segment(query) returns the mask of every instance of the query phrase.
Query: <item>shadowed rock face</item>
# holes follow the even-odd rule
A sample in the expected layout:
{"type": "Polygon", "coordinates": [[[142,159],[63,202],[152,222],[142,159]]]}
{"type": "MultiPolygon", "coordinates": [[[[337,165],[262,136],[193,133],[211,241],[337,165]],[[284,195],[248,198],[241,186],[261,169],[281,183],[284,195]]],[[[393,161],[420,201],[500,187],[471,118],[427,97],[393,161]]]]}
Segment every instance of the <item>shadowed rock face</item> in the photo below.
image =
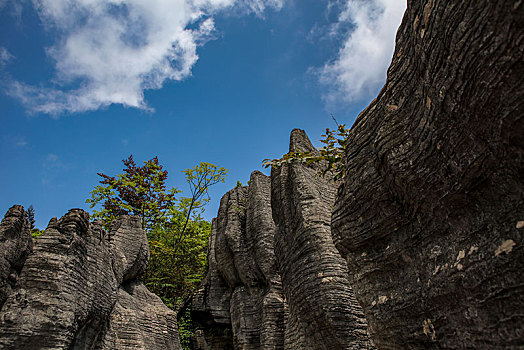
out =
{"type": "Polygon", "coordinates": [[[213,227],[210,239],[209,269],[200,289],[193,298],[192,312],[195,317],[206,323],[209,328],[205,330],[208,346],[219,349],[217,341],[224,345],[224,337],[210,337],[212,330],[218,326],[231,329],[234,341],[227,345],[239,349],[284,349],[284,331],[285,305],[273,247],[274,233],[274,224],[271,217],[270,194],[270,181],[268,177],[259,172],[254,172],[251,176],[249,187],[238,187],[225,194],[221,201],[218,216],[213,222],[213,227]]]}
{"type": "Polygon", "coordinates": [[[397,44],[385,87],[367,109],[361,113],[351,131],[348,147],[345,179],[339,189],[332,219],[333,237],[338,249],[347,260],[351,285],[364,309],[374,341],[380,349],[404,349],[521,348],[524,334],[524,273],[523,231],[524,223],[524,83],[524,3],[517,1],[426,1],[408,1],[408,8],[397,36],[397,44]]]}
{"type": "MultiPolygon", "coordinates": [[[[331,207],[335,197],[335,185],[315,175],[317,170],[300,164],[288,164],[273,170],[270,178],[257,171],[253,172],[247,187],[237,187],[223,196],[217,217],[214,221],[210,239],[209,270],[198,292],[193,298],[192,312],[195,317],[206,324],[205,335],[206,346],[218,349],[216,341],[225,344],[225,337],[211,337],[213,329],[217,327],[229,328],[233,335],[232,345],[236,349],[372,349],[367,332],[363,313],[349,287],[346,264],[333,244],[329,225],[331,207]]],[[[316,151],[303,131],[296,129],[291,134],[290,151],[316,151]]]]}
{"type": "MultiPolygon", "coordinates": [[[[289,318],[287,323],[285,339],[286,349],[366,349],[373,348],[369,341],[364,315],[353,294],[348,282],[346,264],[336,249],[331,238],[330,215],[335,196],[335,187],[333,183],[317,175],[317,169],[298,162],[294,162],[273,168],[271,174],[271,202],[274,220],[276,224],[275,251],[282,279],[283,288],[289,307],[289,318]]],[[[293,151],[319,153],[311,144],[304,131],[296,129],[292,131],[289,150],[293,151]]]]}
{"type": "Polygon", "coordinates": [[[52,219],[44,234],[40,236],[24,265],[15,289],[10,294],[0,313],[0,348],[5,349],[111,349],[118,348],[179,349],[175,314],[165,306],[137,280],[137,276],[146,269],[149,252],[146,236],[137,218],[124,216],[112,225],[109,235],[104,231],[99,223],[90,223],[88,214],[81,209],[71,209],[61,220],[52,219]]]}
{"type": "Polygon", "coordinates": [[[27,257],[32,250],[33,244],[33,240],[31,236],[29,224],[27,221],[23,207],[19,205],[15,205],[9,209],[5,217],[1,222],[0,227],[0,309],[11,292],[16,282],[27,257]]]}

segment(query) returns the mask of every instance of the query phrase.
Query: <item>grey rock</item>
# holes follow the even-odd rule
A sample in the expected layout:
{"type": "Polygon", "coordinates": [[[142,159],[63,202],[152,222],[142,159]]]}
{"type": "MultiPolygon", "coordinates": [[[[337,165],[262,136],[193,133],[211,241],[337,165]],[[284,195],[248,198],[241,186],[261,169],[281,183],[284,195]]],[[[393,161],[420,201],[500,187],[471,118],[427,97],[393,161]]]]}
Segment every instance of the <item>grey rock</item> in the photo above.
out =
{"type": "MultiPolygon", "coordinates": [[[[335,184],[317,175],[317,168],[294,161],[271,169],[271,203],[273,217],[276,225],[275,244],[275,253],[279,268],[284,292],[289,308],[289,315],[285,332],[285,349],[373,349],[367,333],[367,325],[361,308],[355,298],[348,281],[348,271],[345,262],[336,249],[331,237],[330,220],[331,209],[335,198],[335,184]]],[[[289,150],[293,151],[318,153],[302,130],[294,129],[291,134],[289,150]]]]}
{"type": "Polygon", "coordinates": [[[209,269],[200,289],[193,298],[192,312],[194,316],[207,322],[208,329],[204,329],[204,336],[207,346],[219,349],[217,341],[224,344],[229,330],[232,334],[232,342],[222,346],[229,346],[238,349],[283,349],[286,309],[276,262],[273,245],[275,229],[271,214],[270,197],[270,179],[258,171],[251,174],[250,187],[238,187],[225,194],[222,199],[217,219],[213,221],[213,227],[210,239],[209,269]],[[212,337],[212,332],[218,325],[223,327],[225,337],[212,337]]]}
{"type": "Polygon", "coordinates": [[[519,349],[523,347],[524,327],[524,273],[523,223],[524,219],[524,121],[522,109],[524,98],[524,50],[524,3],[512,1],[408,1],[408,9],[397,35],[397,44],[386,83],[377,98],[360,114],[351,131],[346,156],[346,175],[338,191],[332,219],[333,237],[338,249],[347,260],[351,285],[364,309],[376,347],[387,349],[519,349]]]}
{"type": "Polygon", "coordinates": [[[197,349],[208,350],[208,348],[213,350],[228,349],[233,349],[233,345],[230,310],[230,302],[232,291],[218,269],[217,262],[215,255],[216,237],[217,219],[213,219],[211,233],[209,238],[208,251],[208,268],[205,276],[200,285],[199,289],[194,293],[191,303],[191,310],[192,318],[204,326],[205,330],[198,333],[196,339],[196,345],[197,349]]]}
{"type": "Polygon", "coordinates": [[[24,208],[19,205],[15,205],[8,210],[0,225],[0,309],[11,292],[16,282],[27,257],[31,253],[33,245],[33,241],[31,236],[29,224],[26,218],[24,208]]]}
{"type": "Polygon", "coordinates": [[[134,281],[123,286],[119,289],[116,303],[109,317],[109,327],[104,334],[97,348],[102,349],[159,349],[174,350],[181,349],[179,344],[176,313],[173,312],[164,305],[159,297],[152,293],[140,282],[134,281]]]}
{"type": "Polygon", "coordinates": [[[52,219],[44,234],[39,237],[31,255],[27,258],[15,288],[10,294],[0,313],[0,349],[113,349],[114,344],[129,344],[130,348],[140,349],[144,343],[151,349],[179,349],[175,313],[162,304],[159,299],[147,291],[143,285],[136,280],[136,276],[146,267],[149,251],[145,234],[136,218],[122,217],[113,225],[110,233],[106,234],[99,223],[90,223],[88,214],[81,209],[71,209],[61,220],[52,219]],[[133,324],[122,321],[123,316],[133,318],[133,324]],[[172,344],[168,348],[163,344],[172,344]]]}

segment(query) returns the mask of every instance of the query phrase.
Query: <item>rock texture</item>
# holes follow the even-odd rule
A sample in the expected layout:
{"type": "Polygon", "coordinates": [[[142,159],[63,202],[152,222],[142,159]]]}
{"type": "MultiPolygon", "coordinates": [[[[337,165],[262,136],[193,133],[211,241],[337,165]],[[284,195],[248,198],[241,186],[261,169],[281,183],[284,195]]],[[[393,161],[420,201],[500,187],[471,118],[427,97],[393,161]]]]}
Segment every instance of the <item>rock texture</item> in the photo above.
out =
{"type": "Polygon", "coordinates": [[[496,349],[522,348],[524,336],[524,252],[523,248],[524,218],[524,83],[524,3],[520,1],[442,1],[408,1],[408,8],[397,36],[397,44],[386,83],[379,95],[358,118],[351,131],[346,158],[346,177],[339,188],[332,221],[333,235],[337,248],[347,260],[351,285],[363,307],[376,345],[384,349],[496,349]]]}
{"type": "Polygon", "coordinates": [[[24,208],[18,204],[9,209],[5,217],[1,222],[0,227],[0,310],[11,292],[16,282],[27,257],[31,253],[33,245],[33,240],[31,236],[29,224],[26,218],[24,208]]]}
{"type": "MultiPolygon", "coordinates": [[[[337,251],[331,238],[330,215],[335,196],[335,185],[328,180],[317,175],[317,169],[298,162],[294,162],[271,168],[271,201],[274,219],[276,224],[275,251],[282,279],[283,287],[289,307],[289,317],[286,329],[285,341],[287,349],[372,349],[367,332],[367,327],[364,315],[348,283],[348,271],[345,262],[337,251]]],[[[318,153],[302,130],[296,129],[291,132],[289,151],[318,153]]]]}
{"type": "MultiPolygon", "coordinates": [[[[97,222],[91,224],[87,213],[79,209],[71,209],[61,220],[52,219],[43,235],[38,238],[32,254],[26,260],[15,288],[9,295],[0,313],[0,349],[113,349],[118,348],[141,349],[180,349],[176,324],[176,314],[161,303],[160,299],[151,293],[137,280],[137,276],[146,268],[149,257],[149,249],[146,237],[138,218],[125,216],[114,222],[108,235],[97,222]]],[[[10,217],[11,209],[6,219],[10,217]]]]}
{"type": "Polygon", "coordinates": [[[224,344],[224,337],[213,337],[212,330],[218,326],[231,329],[233,337],[232,345],[236,349],[284,349],[284,324],[286,312],[273,246],[275,227],[271,217],[270,194],[270,179],[259,172],[253,172],[249,187],[238,187],[226,193],[222,199],[217,219],[213,221],[213,230],[210,238],[209,269],[200,289],[193,299],[192,314],[207,325],[206,334],[207,345],[218,349],[217,341],[224,344]]]}
{"type": "MultiPolygon", "coordinates": [[[[218,349],[217,341],[224,346],[225,340],[221,334],[218,338],[212,331],[218,327],[231,330],[233,337],[232,346],[236,349],[372,349],[363,313],[349,286],[346,263],[335,248],[330,231],[330,212],[335,196],[335,185],[315,175],[317,169],[300,164],[286,164],[276,169],[268,177],[257,171],[252,173],[248,187],[237,187],[225,194],[221,201],[217,219],[213,220],[213,230],[210,238],[209,269],[200,289],[193,299],[192,314],[207,326],[204,330],[206,346],[218,349]]],[[[290,151],[316,151],[303,131],[296,129],[291,134],[290,151]]]]}

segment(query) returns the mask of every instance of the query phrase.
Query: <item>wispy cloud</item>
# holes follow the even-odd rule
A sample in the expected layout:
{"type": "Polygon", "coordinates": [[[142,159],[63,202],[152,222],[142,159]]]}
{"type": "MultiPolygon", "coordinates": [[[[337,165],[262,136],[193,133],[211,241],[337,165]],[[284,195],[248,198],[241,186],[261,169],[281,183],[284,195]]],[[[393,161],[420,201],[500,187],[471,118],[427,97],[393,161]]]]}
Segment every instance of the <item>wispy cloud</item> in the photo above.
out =
{"type": "Polygon", "coordinates": [[[51,187],[55,184],[55,179],[60,176],[63,176],[63,172],[67,171],[68,169],[57,154],[53,153],[49,153],[42,159],[42,177],[41,179],[42,185],[51,187]]]}
{"type": "Polygon", "coordinates": [[[13,57],[5,47],[0,47],[0,71],[11,61],[13,57]]]}
{"type": "Polygon", "coordinates": [[[21,148],[26,148],[28,145],[28,143],[25,136],[9,134],[8,134],[3,137],[4,144],[5,143],[8,147],[21,148]]]}
{"type": "Polygon", "coordinates": [[[64,168],[64,166],[59,157],[59,156],[53,153],[48,153],[45,157],[43,161],[43,168],[46,170],[59,169],[64,168]]]}
{"type": "Polygon", "coordinates": [[[372,97],[385,82],[386,72],[393,55],[395,35],[407,5],[405,0],[350,0],[346,1],[335,25],[331,27],[331,34],[335,35],[338,30],[347,30],[347,24],[351,24],[336,58],[317,70],[320,82],[326,87],[326,92],[323,97],[328,104],[366,99],[372,97]]]}
{"type": "Polygon", "coordinates": [[[57,115],[66,112],[80,112],[98,109],[112,104],[116,104],[148,110],[148,106],[144,98],[144,90],[161,88],[166,80],[182,80],[191,75],[191,69],[198,59],[197,47],[213,37],[215,26],[213,17],[217,12],[231,8],[246,12],[260,14],[268,8],[280,9],[283,0],[158,0],[154,1],[140,0],[33,0],[33,4],[46,28],[59,36],[56,43],[47,49],[47,54],[55,61],[56,79],[52,87],[38,87],[15,81],[11,85],[11,95],[18,98],[32,111],[57,115]]]}

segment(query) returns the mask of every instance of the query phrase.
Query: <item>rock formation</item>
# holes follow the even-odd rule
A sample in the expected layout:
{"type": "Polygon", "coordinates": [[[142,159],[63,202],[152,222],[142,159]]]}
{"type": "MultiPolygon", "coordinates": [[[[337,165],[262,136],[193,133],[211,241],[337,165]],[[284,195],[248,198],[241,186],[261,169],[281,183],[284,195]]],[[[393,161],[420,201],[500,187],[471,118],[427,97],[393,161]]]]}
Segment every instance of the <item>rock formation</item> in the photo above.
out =
{"type": "MultiPolygon", "coordinates": [[[[45,231],[38,239],[31,254],[27,258],[15,287],[9,294],[7,300],[0,311],[0,348],[5,349],[119,349],[123,348],[138,349],[180,349],[176,323],[176,314],[165,306],[158,297],[151,293],[136,279],[146,268],[149,255],[147,239],[138,218],[124,216],[113,223],[108,235],[99,222],[91,223],[87,213],[79,209],[71,209],[61,220],[52,219],[45,231]]],[[[21,209],[17,205],[8,212],[2,224],[2,229],[16,214],[19,223],[21,209]]],[[[25,235],[26,223],[11,226],[19,232],[10,236],[25,235]]]]}
{"type": "MultiPolygon", "coordinates": [[[[305,165],[299,162],[290,162],[271,169],[271,202],[274,218],[277,228],[275,238],[275,252],[279,265],[284,291],[290,310],[285,339],[287,349],[371,349],[364,315],[348,283],[348,272],[345,262],[337,251],[331,238],[330,215],[335,196],[335,185],[329,180],[319,176],[317,167],[305,165]]],[[[289,151],[318,153],[302,130],[294,129],[291,134],[289,151]]]]}
{"type": "MultiPolygon", "coordinates": [[[[330,230],[330,212],[335,196],[335,185],[315,175],[317,169],[300,164],[286,164],[276,170],[268,177],[257,171],[252,174],[247,187],[237,187],[225,194],[221,201],[217,219],[213,221],[213,230],[210,238],[209,265],[208,273],[199,291],[193,299],[193,315],[206,325],[205,333],[208,346],[216,346],[210,335],[213,328],[219,326],[231,329],[234,349],[373,349],[368,337],[364,315],[349,286],[346,264],[334,246],[330,230]]],[[[303,131],[296,129],[291,134],[290,151],[316,151],[303,131]]],[[[222,344],[225,339],[218,337],[222,344]]]]}
{"type": "Polygon", "coordinates": [[[25,212],[22,206],[16,205],[9,209],[0,225],[0,310],[11,292],[16,282],[27,257],[31,253],[33,245],[33,240],[31,236],[29,224],[26,219],[25,212]]]}
{"type": "MultiPolygon", "coordinates": [[[[274,255],[288,312],[285,325],[284,349],[357,349],[371,347],[367,339],[367,330],[378,349],[462,349],[523,348],[524,273],[523,231],[524,227],[524,83],[524,1],[498,1],[450,2],[426,1],[410,2],[397,36],[397,44],[386,83],[379,95],[359,116],[351,131],[345,156],[345,176],[337,188],[315,175],[315,169],[293,162],[271,169],[271,207],[276,228],[263,230],[274,233],[274,255]]],[[[248,337],[262,329],[245,290],[256,287],[273,268],[265,269],[252,261],[273,261],[259,258],[261,253],[254,250],[250,226],[244,227],[246,188],[237,188],[226,195],[221,205],[214,253],[216,257],[215,273],[234,290],[241,290],[229,299],[230,318],[234,333],[248,337]],[[235,314],[242,311],[251,324],[243,328],[235,324],[235,314]]],[[[302,131],[293,130],[289,151],[315,151],[302,131]]],[[[212,282],[205,287],[210,296],[215,288],[212,282]]]]}
{"type": "MultiPolygon", "coordinates": [[[[443,1],[410,1],[397,37],[397,43],[386,84],[376,99],[360,115],[351,130],[345,156],[345,175],[338,187],[317,175],[317,168],[293,161],[272,169],[271,178],[254,171],[248,187],[237,187],[224,195],[209,241],[209,271],[192,300],[192,315],[205,327],[197,339],[200,349],[405,349],[519,349],[524,347],[524,251],[523,247],[524,213],[524,48],[524,2],[511,0],[443,1]]],[[[7,349],[179,349],[175,316],[136,279],[149,259],[147,241],[136,219],[125,217],[116,222],[107,235],[98,223],[90,223],[86,213],[76,209],[50,224],[33,249],[22,207],[11,208],[0,226],[0,347],[7,349]]],[[[317,152],[300,129],[291,133],[290,151],[317,152]]]]}
{"type": "Polygon", "coordinates": [[[408,1],[408,9],[397,35],[397,44],[386,83],[379,95],[360,115],[351,130],[346,157],[346,176],[339,189],[332,219],[333,238],[338,249],[347,260],[351,285],[364,309],[375,345],[385,349],[464,349],[521,348],[524,344],[524,275],[522,271],[524,264],[523,235],[524,231],[524,83],[524,4],[520,1],[408,1]]]}
{"type": "MultiPolygon", "coordinates": [[[[285,306],[273,248],[274,226],[271,216],[270,197],[270,179],[259,172],[254,172],[251,176],[249,187],[238,187],[228,192],[222,199],[217,219],[213,221],[213,227],[210,239],[209,269],[202,286],[193,299],[193,315],[209,327],[206,333],[210,335],[210,330],[218,326],[231,329],[233,338],[232,345],[236,349],[284,349],[284,332],[285,306]]],[[[215,339],[207,335],[207,345],[219,349],[217,342],[224,343],[223,336],[215,339]]]]}

